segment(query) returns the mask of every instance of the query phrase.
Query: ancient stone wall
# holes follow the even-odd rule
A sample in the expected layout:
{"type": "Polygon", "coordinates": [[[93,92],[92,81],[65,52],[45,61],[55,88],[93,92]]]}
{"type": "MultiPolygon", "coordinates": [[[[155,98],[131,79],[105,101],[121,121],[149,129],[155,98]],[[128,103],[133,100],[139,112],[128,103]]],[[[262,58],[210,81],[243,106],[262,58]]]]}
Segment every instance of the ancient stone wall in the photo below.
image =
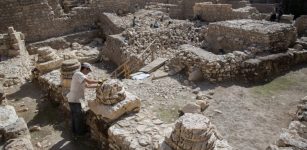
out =
{"type": "Polygon", "coordinates": [[[251,6],[256,8],[260,13],[272,13],[273,12],[275,8],[275,4],[266,4],[258,3],[254,3],[252,4],[251,5],[251,6]]]}
{"type": "Polygon", "coordinates": [[[278,52],[287,50],[289,46],[293,45],[297,38],[296,29],[291,25],[287,24],[275,23],[266,21],[248,20],[235,20],[231,21],[227,21],[214,23],[209,24],[207,35],[208,46],[208,50],[212,51],[216,53],[222,48],[225,52],[229,52],[237,50],[249,50],[250,47],[255,47],[260,49],[260,51],[274,52],[278,52]]]}
{"type": "Polygon", "coordinates": [[[231,79],[237,80],[235,79],[250,81],[268,81],[274,78],[274,75],[278,75],[284,72],[290,70],[294,65],[306,63],[307,54],[307,50],[289,50],[288,52],[268,55],[264,56],[254,56],[243,52],[237,51],[223,55],[216,55],[202,49],[194,47],[190,45],[181,46],[182,51],[177,54],[170,62],[170,67],[177,72],[184,69],[189,76],[193,75],[194,71],[200,70],[204,79],[214,82],[223,81],[231,79]]]}
{"type": "Polygon", "coordinates": [[[296,28],[299,35],[307,34],[307,15],[304,15],[296,19],[295,23],[294,24],[294,25],[296,28]]]}
{"type": "Polygon", "coordinates": [[[228,20],[241,19],[256,18],[256,14],[258,14],[258,12],[255,8],[251,7],[246,7],[237,9],[233,9],[231,4],[214,4],[210,2],[205,2],[203,3],[196,3],[193,8],[195,17],[196,16],[199,16],[202,20],[210,22],[223,21],[228,20]]]}
{"type": "Polygon", "coordinates": [[[14,26],[18,31],[22,31],[27,38],[27,42],[34,42],[47,39],[48,38],[55,37],[77,32],[90,30],[97,27],[97,23],[99,16],[100,12],[113,12],[119,10],[123,10],[123,13],[132,12],[140,8],[144,8],[145,2],[140,0],[119,0],[115,1],[113,0],[93,1],[90,3],[82,5],[82,7],[74,7],[66,14],[63,13],[62,6],[59,1],[35,0],[24,1],[14,0],[4,0],[0,2],[0,18],[1,22],[0,29],[0,33],[5,32],[8,26],[14,26]]]}

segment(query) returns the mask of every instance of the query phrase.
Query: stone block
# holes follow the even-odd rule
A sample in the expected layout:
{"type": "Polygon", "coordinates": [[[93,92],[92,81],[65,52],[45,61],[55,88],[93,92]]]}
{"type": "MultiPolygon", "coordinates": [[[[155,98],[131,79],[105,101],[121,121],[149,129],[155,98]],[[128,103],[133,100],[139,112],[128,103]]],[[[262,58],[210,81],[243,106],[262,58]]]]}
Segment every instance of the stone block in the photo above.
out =
{"type": "Polygon", "coordinates": [[[30,135],[27,125],[23,118],[18,118],[16,122],[7,126],[3,129],[4,135],[3,133],[4,139],[8,140],[9,139],[20,138],[18,137],[26,138],[30,139],[31,138],[30,135]]]}
{"type": "Polygon", "coordinates": [[[13,106],[5,105],[7,106],[0,106],[0,131],[3,132],[4,128],[16,122],[18,118],[18,117],[15,110],[13,106]]]}
{"type": "Polygon", "coordinates": [[[139,98],[135,96],[128,92],[125,92],[126,96],[127,97],[123,100],[113,105],[105,105],[96,101],[90,101],[88,102],[90,110],[94,112],[95,114],[99,116],[107,122],[111,122],[117,119],[126,113],[137,112],[139,111],[141,106],[141,102],[139,98]]]}

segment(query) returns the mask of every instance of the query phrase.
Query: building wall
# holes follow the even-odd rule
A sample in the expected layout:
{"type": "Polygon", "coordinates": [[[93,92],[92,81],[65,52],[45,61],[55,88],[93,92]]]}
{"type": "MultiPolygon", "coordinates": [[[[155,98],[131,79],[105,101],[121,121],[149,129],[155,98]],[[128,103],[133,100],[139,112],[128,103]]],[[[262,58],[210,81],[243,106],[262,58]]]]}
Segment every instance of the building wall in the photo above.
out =
{"type": "Polygon", "coordinates": [[[62,5],[60,0],[29,0],[25,1],[17,0],[1,0],[0,3],[0,33],[4,33],[7,29],[7,27],[12,26],[17,30],[22,32],[25,34],[27,42],[34,42],[44,40],[53,37],[61,36],[72,33],[78,32],[85,31],[97,28],[97,23],[99,16],[103,11],[110,12],[119,11],[117,10],[121,9],[125,12],[131,12],[137,9],[145,6],[145,1],[141,0],[92,0],[90,4],[85,4],[80,7],[75,7],[66,14],[63,13],[62,5]]]}

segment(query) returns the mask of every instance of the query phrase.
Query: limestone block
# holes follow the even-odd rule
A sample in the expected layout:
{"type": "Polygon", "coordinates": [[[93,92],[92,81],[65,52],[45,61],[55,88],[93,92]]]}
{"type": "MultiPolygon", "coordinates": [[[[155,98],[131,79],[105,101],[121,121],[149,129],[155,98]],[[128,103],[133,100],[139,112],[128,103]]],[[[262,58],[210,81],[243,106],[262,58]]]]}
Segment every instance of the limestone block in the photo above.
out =
{"type": "Polygon", "coordinates": [[[0,106],[0,130],[4,130],[4,128],[16,122],[18,118],[18,117],[15,110],[13,106],[5,105],[7,106],[0,106]]]}
{"type": "Polygon", "coordinates": [[[166,143],[175,150],[214,150],[217,139],[215,135],[215,127],[213,126],[208,118],[202,115],[198,114],[194,114],[186,113],[186,114],[179,118],[176,122],[175,128],[172,133],[169,137],[166,137],[166,143]]]}
{"type": "Polygon", "coordinates": [[[125,89],[123,85],[119,80],[114,79],[104,82],[103,85],[99,88],[97,88],[96,93],[96,100],[99,104],[100,103],[107,105],[112,105],[117,103],[125,99],[126,97],[125,89]]]}
{"type": "Polygon", "coordinates": [[[26,123],[23,118],[18,118],[16,122],[7,126],[3,129],[4,134],[3,135],[6,140],[11,139],[17,138],[21,137],[30,139],[30,134],[26,123]]]}
{"type": "Polygon", "coordinates": [[[4,150],[34,150],[34,149],[30,140],[25,138],[15,138],[17,139],[12,139],[7,141],[4,146],[3,149],[4,150]]]}
{"type": "Polygon", "coordinates": [[[100,103],[95,100],[96,101],[89,101],[89,106],[90,110],[94,112],[97,115],[101,116],[106,122],[109,122],[113,121],[117,119],[126,113],[134,112],[138,112],[139,111],[141,106],[141,102],[139,98],[132,94],[128,92],[125,92],[126,98],[123,100],[113,105],[107,105],[100,103]]]}

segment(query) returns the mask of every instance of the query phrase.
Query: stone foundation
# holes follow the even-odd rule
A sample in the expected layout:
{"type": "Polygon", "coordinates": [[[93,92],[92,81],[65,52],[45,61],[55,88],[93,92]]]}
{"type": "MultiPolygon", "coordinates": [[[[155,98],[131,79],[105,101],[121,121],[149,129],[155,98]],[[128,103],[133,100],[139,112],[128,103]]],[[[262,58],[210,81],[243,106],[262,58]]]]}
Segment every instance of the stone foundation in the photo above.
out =
{"type": "Polygon", "coordinates": [[[213,82],[229,80],[230,79],[246,80],[251,82],[269,80],[273,79],[274,75],[278,75],[284,72],[290,70],[294,66],[299,64],[303,64],[307,62],[307,51],[303,50],[299,51],[299,50],[290,49],[286,52],[282,53],[266,55],[267,56],[257,56],[242,52],[236,51],[223,55],[217,55],[207,51],[203,49],[197,48],[190,45],[181,46],[182,51],[178,53],[174,58],[170,60],[170,68],[175,72],[183,70],[189,75],[192,75],[194,71],[201,70],[203,79],[205,79],[213,82]]]}
{"type": "Polygon", "coordinates": [[[250,49],[251,47],[255,47],[259,49],[263,52],[279,52],[286,51],[289,46],[293,45],[297,38],[295,29],[292,25],[279,23],[275,23],[266,21],[246,20],[235,20],[231,21],[227,21],[214,23],[209,24],[207,35],[208,49],[216,53],[222,48],[225,52],[230,52],[238,50],[244,51],[250,49]]]}

